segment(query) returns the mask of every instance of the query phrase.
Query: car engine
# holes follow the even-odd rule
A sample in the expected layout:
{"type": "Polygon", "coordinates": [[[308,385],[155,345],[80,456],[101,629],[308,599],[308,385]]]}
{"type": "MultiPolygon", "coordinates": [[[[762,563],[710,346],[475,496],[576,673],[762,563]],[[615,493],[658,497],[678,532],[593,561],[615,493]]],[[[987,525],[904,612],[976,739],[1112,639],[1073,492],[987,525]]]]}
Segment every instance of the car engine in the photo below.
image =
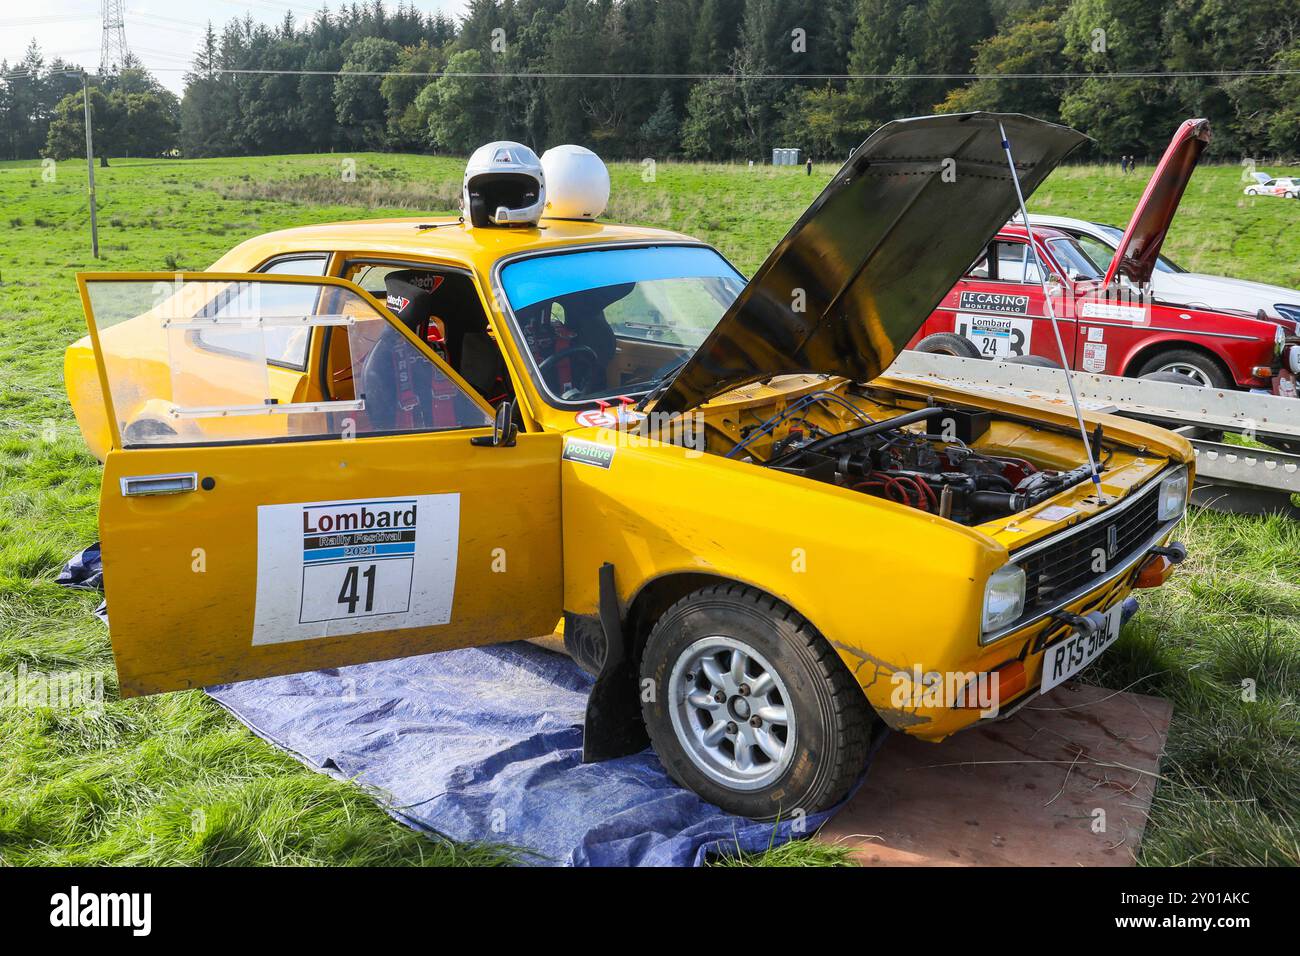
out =
{"type": "Polygon", "coordinates": [[[1016,514],[1090,478],[1088,464],[1064,472],[1041,469],[1023,458],[984,454],[969,445],[988,427],[987,415],[937,405],[909,412],[833,434],[811,434],[822,429],[792,427],[784,437],[774,442],[765,466],[880,497],[968,525],[972,525],[1016,514]],[[942,433],[928,433],[936,420],[941,420],[942,433]],[[925,432],[907,428],[925,422],[925,432]]]}

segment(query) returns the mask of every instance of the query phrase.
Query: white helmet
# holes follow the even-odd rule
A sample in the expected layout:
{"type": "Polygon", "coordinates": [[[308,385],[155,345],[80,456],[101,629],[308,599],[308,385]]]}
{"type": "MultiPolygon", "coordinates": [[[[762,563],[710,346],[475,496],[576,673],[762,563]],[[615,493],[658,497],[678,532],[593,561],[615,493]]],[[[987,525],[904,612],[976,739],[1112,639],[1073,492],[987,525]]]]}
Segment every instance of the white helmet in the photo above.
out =
{"type": "Polygon", "coordinates": [[[591,150],[575,145],[563,145],[549,148],[540,159],[549,187],[547,192],[544,216],[548,218],[590,220],[600,216],[605,210],[610,194],[610,180],[608,170],[600,158],[591,150]]]}
{"type": "Polygon", "coordinates": [[[535,225],[541,217],[546,198],[545,181],[542,165],[533,150],[517,142],[497,141],[480,147],[472,155],[466,168],[463,186],[463,209],[474,227],[535,225]]]}

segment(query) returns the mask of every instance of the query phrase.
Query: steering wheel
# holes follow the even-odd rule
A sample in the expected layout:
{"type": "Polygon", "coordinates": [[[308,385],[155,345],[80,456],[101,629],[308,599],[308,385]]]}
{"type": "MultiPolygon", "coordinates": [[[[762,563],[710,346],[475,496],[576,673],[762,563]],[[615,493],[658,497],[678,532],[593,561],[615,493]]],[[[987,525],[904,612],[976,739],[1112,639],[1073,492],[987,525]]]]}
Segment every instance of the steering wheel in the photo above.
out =
{"type": "MultiPolygon", "coordinates": [[[[586,374],[580,375],[575,372],[571,372],[574,385],[572,393],[579,393],[589,388],[593,380],[601,371],[600,359],[592,348],[585,346],[573,346],[550,356],[538,363],[538,372],[547,383],[558,389],[562,383],[550,381],[548,374],[561,359],[580,359],[585,366],[583,370],[586,374]]],[[[571,393],[565,393],[564,398],[571,398],[571,393]]]]}

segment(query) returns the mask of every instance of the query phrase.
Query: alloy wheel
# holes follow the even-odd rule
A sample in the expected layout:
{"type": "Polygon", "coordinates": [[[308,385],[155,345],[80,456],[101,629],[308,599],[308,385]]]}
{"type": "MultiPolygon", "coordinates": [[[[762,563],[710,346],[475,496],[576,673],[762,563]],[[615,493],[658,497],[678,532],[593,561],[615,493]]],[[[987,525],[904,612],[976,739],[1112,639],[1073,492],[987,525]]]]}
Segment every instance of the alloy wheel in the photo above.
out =
{"type": "Polygon", "coordinates": [[[678,658],[671,671],[668,689],[672,721],[677,737],[692,762],[714,781],[737,790],[756,790],[770,785],[782,775],[794,757],[797,731],[791,699],[781,678],[762,655],[741,642],[724,636],[709,636],[692,643],[678,658]]]}

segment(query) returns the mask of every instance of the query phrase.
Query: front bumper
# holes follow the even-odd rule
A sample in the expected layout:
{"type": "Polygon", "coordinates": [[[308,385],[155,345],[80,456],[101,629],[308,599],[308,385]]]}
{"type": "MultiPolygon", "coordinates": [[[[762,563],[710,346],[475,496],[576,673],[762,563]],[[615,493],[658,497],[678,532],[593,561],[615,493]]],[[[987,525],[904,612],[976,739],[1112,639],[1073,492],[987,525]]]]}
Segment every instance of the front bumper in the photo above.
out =
{"type": "MultiPolygon", "coordinates": [[[[1106,612],[1125,601],[1133,591],[1142,566],[1157,547],[1168,546],[1177,527],[1175,522],[1163,530],[1159,538],[1129,560],[1122,568],[1064,606],[999,638],[996,644],[982,647],[978,653],[960,661],[936,662],[932,672],[944,675],[972,675],[987,674],[1018,661],[1023,669],[1024,683],[1022,688],[999,698],[995,714],[982,713],[977,707],[957,706],[924,706],[883,709],[875,702],[882,718],[893,728],[924,740],[936,742],[950,735],[978,724],[1005,717],[1037,695],[1042,683],[1043,666],[1049,649],[1072,634],[1075,628],[1065,618],[1071,615],[1083,616],[1093,612],[1106,612]]],[[[958,677],[950,683],[961,684],[965,678],[958,677]]]]}

